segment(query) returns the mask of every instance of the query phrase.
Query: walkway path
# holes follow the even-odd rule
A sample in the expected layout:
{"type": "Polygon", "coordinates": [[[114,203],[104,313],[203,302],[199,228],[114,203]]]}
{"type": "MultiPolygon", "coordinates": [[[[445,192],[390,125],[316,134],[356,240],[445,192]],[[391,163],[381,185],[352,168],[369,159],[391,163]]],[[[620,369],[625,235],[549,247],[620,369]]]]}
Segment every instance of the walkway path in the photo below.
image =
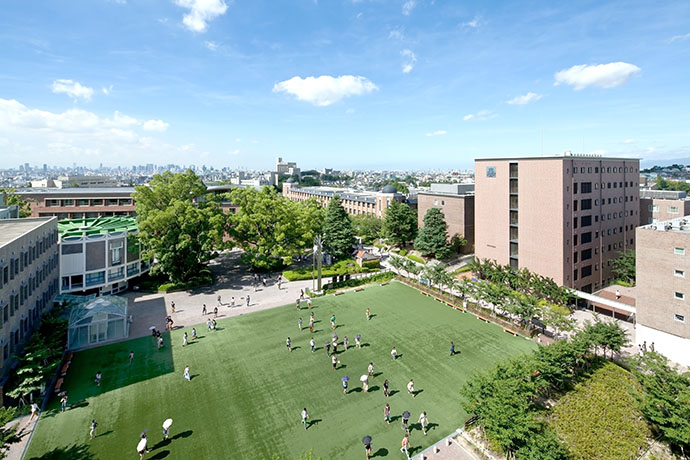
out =
{"type": "Polygon", "coordinates": [[[16,424],[18,428],[17,433],[21,440],[18,443],[10,444],[9,448],[6,452],[5,460],[21,460],[25,448],[31,433],[39,419],[37,418],[30,422],[30,415],[27,414],[19,417],[7,424],[7,426],[16,424]]]}

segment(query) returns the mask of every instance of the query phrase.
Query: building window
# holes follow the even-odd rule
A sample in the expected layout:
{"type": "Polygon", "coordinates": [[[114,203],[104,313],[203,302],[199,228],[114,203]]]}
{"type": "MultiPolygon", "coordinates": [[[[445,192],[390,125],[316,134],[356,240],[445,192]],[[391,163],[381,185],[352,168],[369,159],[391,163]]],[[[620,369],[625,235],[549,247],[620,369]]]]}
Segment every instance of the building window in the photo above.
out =
{"type": "Polygon", "coordinates": [[[674,270],[674,276],[684,278],[685,276],[685,274],[683,270],[679,270],[678,269],[674,270]]]}
{"type": "Polygon", "coordinates": [[[590,199],[583,199],[585,200],[581,200],[580,207],[581,210],[588,210],[592,208],[592,200],[590,199]]]}
{"type": "Polygon", "coordinates": [[[684,315],[676,314],[674,316],[675,321],[677,321],[683,323],[685,322],[685,318],[684,315]]]}
{"type": "Polygon", "coordinates": [[[674,250],[674,254],[679,255],[685,255],[685,249],[683,248],[675,247],[674,250]]]}
{"type": "Polygon", "coordinates": [[[684,300],[684,293],[678,292],[674,292],[674,298],[680,300],[684,300]]]}
{"type": "Polygon", "coordinates": [[[582,183],[581,184],[581,193],[585,194],[587,193],[591,193],[592,189],[592,183],[590,182],[584,182],[582,183]]]}
{"type": "Polygon", "coordinates": [[[678,214],[678,207],[676,206],[669,206],[668,208],[668,212],[671,214],[678,214]]]}

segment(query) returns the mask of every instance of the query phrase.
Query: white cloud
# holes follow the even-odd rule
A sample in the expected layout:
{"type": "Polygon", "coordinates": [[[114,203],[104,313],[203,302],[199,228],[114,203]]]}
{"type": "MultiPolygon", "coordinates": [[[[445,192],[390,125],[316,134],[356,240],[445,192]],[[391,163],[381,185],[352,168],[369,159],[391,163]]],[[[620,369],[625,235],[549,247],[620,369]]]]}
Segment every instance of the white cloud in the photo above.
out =
{"type": "Polygon", "coordinates": [[[369,93],[379,89],[376,85],[365,77],[349,75],[334,77],[326,75],[316,77],[311,76],[303,79],[303,78],[296,76],[290,79],[275,84],[273,88],[273,92],[284,92],[296,96],[298,100],[302,100],[318,106],[328,106],[350,96],[361,95],[369,93]]]}
{"type": "Polygon", "coordinates": [[[388,39],[391,39],[404,40],[404,29],[400,28],[398,29],[394,29],[390,31],[388,35],[388,39]]]}
{"type": "Polygon", "coordinates": [[[152,131],[163,132],[167,130],[169,124],[160,120],[148,120],[142,124],[144,130],[148,131],[152,131]]]}
{"type": "Polygon", "coordinates": [[[476,16],[470,21],[462,23],[462,27],[476,28],[480,26],[481,24],[481,18],[478,16],[476,16]]]}
{"type": "Polygon", "coordinates": [[[637,140],[633,138],[631,138],[623,141],[624,144],[632,144],[637,142],[637,140]]]}
{"type": "Polygon", "coordinates": [[[233,150],[228,152],[229,155],[237,155],[241,153],[239,149],[235,149],[233,150]]]}
{"type": "Polygon", "coordinates": [[[690,33],[686,33],[688,34],[676,35],[674,36],[668,40],[668,43],[672,43],[676,41],[683,41],[689,39],[690,39],[690,33]]]}
{"type": "Polygon", "coordinates": [[[70,164],[75,161],[81,164],[100,161],[106,157],[119,164],[138,161],[142,158],[160,158],[169,162],[188,163],[191,156],[196,157],[198,152],[194,151],[185,153],[179,147],[151,137],[143,127],[147,124],[135,118],[117,111],[109,116],[103,116],[82,109],[74,108],[61,112],[53,112],[27,107],[18,100],[0,99],[0,138],[10,139],[11,147],[3,148],[2,162],[10,163],[19,161],[45,162],[46,155],[63,164],[70,164]]]}
{"type": "Polygon", "coordinates": [[[493,112],[489,110],[481,110],[474,114],[469,114],[464,116],[462,120],[466,121],[474,120],[479,121],[483,121],[491,119],[499,116],[493,112]]]}
{"type": "Polygon", "coordinates": [[[113,85],[109,85],[108,87],[102,87],[101,90],[104,95],[109,95],[113,88],[113,85]]]}
{"type": "Polygon", "coordinates": [[[235,138],[235,142],[239,143],[241,142],[241,138],[235,138]]]}
{"type": "Polygon", "coordinates": [[[402,6],[402,14],[408,16],[410,15],[412,10],[416,5],[416,0],[407,0],[402,6]]]}
{"type": "Polygon", "coordinates": [[[219,44],[213,41],[205,41],[204,44],[206,48],[212,51],[216,51],[218,49],[219,45],[219,44]]]}
{"type": "Polygon", "coordinates": [[[408,59],[402,64],[402,72],[406,74],[411,72],[417,60],[416,55],[412,51],[408,49],[404,49],[399,53],[404,57],[408,59]]]}
{"type": "Polygon", "coordinates": [[[82,85],[78,82],[68,79],[57,79],[52,84],[52,92],[58,94],[65,94],[75,100],[82,99],[87,101],[90,100],[93,95],[93,89],[82,85]]]}
{"type": "Polygon", "coordinates": [[[516,105],[523,105],[540,100],[543,96],[540,94],[529,92],[525,95],[517,96],[510,100],[506,101],[507,104],[516,105]]]}
{"type": "Polygon", "coordinates": [[[639,73],[641,69],[635,65],[623,62],[612,62],[614,63],[595,65],[576,65],[568,69],[560,71],[555,74],[555,81],[554,85],[565,84],[573,86],[575,90],[580,90],[589,86],[595,86],[605,88],[612,88],[622,85],[627,82],[632,75],[639,73]]]}
{"type": "Polygon", "coordinates": [[[183,17],[183,23],[190,31],[202,33],[206,31],[208,27],[208,22],[223,14],[227,11],[227,5],[224,0],[175,0],[175,3],[179,6],[190,10],[183,17]]]}
{"type": "Polygon", "coordinates": [[[442,136],[447,134],[447,131],[443,130],[437,130],[437,131],[426,133],[425,136],[429,137],[438,136],[442,136]]]}

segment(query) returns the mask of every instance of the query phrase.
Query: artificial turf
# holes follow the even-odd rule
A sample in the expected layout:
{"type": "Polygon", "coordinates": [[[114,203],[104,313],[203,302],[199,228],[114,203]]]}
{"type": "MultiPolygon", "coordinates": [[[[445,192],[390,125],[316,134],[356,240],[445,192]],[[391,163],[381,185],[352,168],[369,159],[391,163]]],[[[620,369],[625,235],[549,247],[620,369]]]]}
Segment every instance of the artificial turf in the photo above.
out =
{"type": "Polygon", "coordinates": [[[532,342],[506,333],[500,327],[477,320],[473,315],[456,311],[396,281],[386,286],[373,286],[361,291],[314,299],[312,308],[317,319],[315,334],[298,330],[297,319],[301,316],[306,327],[310,311],[287,306],[220,320],[216,332],[208,332],[205,325],[197,325],[198,340],[182,348],[182,332],[192,333],[190,326],[165,335],[165,347],[159,351],[149,336],[76,353],[63,387],[69,392],[70,409],[59,413],[59,403],[55,397],[42,416],[29,448],[27,459],[117,459],[138,458],[136,447],[140,433],[149,428],[149,459],[264,459],[279,455],[281,460],[295,460],[310,449],[325,460],[364,459],[362,436],[372,436],[375,458],[400,458],[401,426],[400,415],[405,409],[412,413],[411,447],[414,455],[461,426],[466,416],[460,405],[459,389],[472,373],[507,357],[526,352],[537,346],[532,342]],[[337,319],[337,335],[350,338],[350,347],[345,353],[339,348],[340,367],[334,371],[323,347],[332,334],[329,321],[333,313],[337,319]],[[359,379],[372,361],[376,371],[368,393],[362,393],[359,379]],[[432,425],[426,437],[415,424],[424,409],[432,425]],[[162,444],[161,423],[172,417],[171,441],[162,444]],[[301,424],[300,411],[306,406],[312,421],[306,432],[301,424]],[[383,407],[388,401],[394,421],[388,426],[383,419],[383,407]],[[90,440],[88,434],[92,418],[99,422],[97,438],[90,440]],[[418,394],[415,399],[407,393],[406,384],[413,377],[418,394]],[[385,399],[381,385],[387,377],[393,395],[385,399]],[[350,376],[350,393],[343,395],[341,377],[350,376]],[[191,366],[192,381],[183,380],[183,368],[191,366]],[[361,334],[363,348],[353,348],[355,334],[361,334]],[[97,387],[93,379],[99,369],[103,373],[101,387],[97,387]],[[318,350],[313,354],[309,348],[309,339],[313,334],[318,350]],[[294,351],[288,353],[284,339],[291,337],[294,351]],[[449,356],[450,340],[454,341],[458,355],[449,356]],[[389,351],[396,346],[399,359],[393,362],[389,351]],[[366,307],[374,314],[369,322],[365,317],[366,307]],[[129,350],[135,353],[134,363],[129,365],[129,350]]]}

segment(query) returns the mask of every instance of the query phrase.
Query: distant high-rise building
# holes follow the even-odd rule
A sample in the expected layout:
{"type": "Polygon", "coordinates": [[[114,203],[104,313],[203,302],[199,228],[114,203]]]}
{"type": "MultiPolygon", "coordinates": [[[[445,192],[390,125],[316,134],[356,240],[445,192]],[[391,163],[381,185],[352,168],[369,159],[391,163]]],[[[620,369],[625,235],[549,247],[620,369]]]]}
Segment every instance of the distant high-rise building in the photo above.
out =
{"type": "Polygon", "coordinates": [[[553,279],[556,283],[587,292],[595,291],[611,283],[615,279],[611,262],[624,251],[635,248],[635,229],[639,224],[639,159],[611,158],[567,153],[559,156],[508,158],[484,158],[475,160],[475,254],[480,259],[492,259],[503,265],[527,269],[553,279]]]}

